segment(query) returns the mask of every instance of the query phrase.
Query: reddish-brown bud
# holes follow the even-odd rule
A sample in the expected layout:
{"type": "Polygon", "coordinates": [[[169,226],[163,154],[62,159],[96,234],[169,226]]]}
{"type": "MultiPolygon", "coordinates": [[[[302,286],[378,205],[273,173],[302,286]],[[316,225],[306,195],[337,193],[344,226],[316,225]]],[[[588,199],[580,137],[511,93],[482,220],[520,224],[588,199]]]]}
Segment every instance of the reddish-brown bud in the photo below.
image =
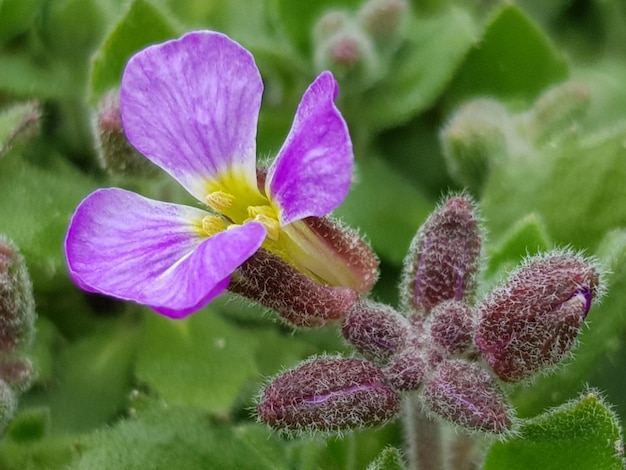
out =
{"type": "Polygon", "coordinates": [[[541,256],[533,257],[511,275],[507,283],[493,291],[478,307],[478,321],[475,343],[495,372],[502,380],[514,382],[528,377],[560,362],[574,345],[580,328],[590,308],[593,297],[597,295],[599,288],[599,274],[593,264],[581,257],[569,253],[557,252],[541,256]]]}
{"type": "Polygon", "coordinates": [[[276,430],[301,432],[320,431],[338,431],[358,428],[380,424],[394,418],[399,411],[400,397],[385,382],[385,378],[382,372],[370,363],[354,359],[334,358],[316,358],[297,367],[283,374],[269,384],[264,390],[257,406],[258,418],[276,430]]]}
{"type": "Polygon", "coordinates": [[[452,300],[448,300],[441,303],[434,307],[426,321],[427,333],[435,346],[441,350],[446,356],[461,354],[469,349],[472,344],[473,331],[474,327],[473,318],[473,311],[468,305],[463,302],[452,300]]]}
{"type": "Polygon", "coordinates": [[[413,391],[418,389],[422,384],[425,378],[429,366],[422,352],[418,348],[410,347],[393,357],[387,366],[383,370],[389,384],[395,389],[401,391],[413,391]]]}
{"type": "Polygon", "coordinates": [[[476,274],[478,270],[482,244],[481,231],[472,201],[467,196],[452,196],[429,217],[412,242],[408,256],[405,262],[401,291],[406,309],[411,309],[417,314],[425,316],[438,304],[447,300],[470,300],[474,293],[476,285],[476,274]]]}
{"type": "Polygon", "coordinates": [[[228,289],[232,292],[243,296],[277,312],[284,320],[297,327],[319,327],[334,321],[342,319],[350,308],[354,305],[358,298],[357,292],[352,289],[343,287],[336,287],[320,284],[296,269],[277,256],[262,248],[237,269],[232,278],[228,289]]]}
{"type": "Polygon", "coordinates": [[[0,359],[0,379],[4,380],[13,390],[20,392],[27,390],[31,385],[35,376],[35,372],[31,361],[27,358],[13,357],[8,357],[0,359]]]}
{"type": "Polygon", "coordinates": [[[31,284],[24,259],[14,244],[4,236],[0,236],[0,352],[12,352],[29,344],[34,333],[35,307],[31,284]]]}
{"type": "Polygon", "coordinates": [[[109,173],[130,176],[150,176],[157,173],[157,167],[132,147],[128,141],[123,130],[121,116],[118,90],[113,90],[106,94],[100,102],[93,125],[93,131],[95,135],[98,153],[101,164],[109,173]]]}
{"type": "Polygon", "coordinates": [[[472,430],[494,433],[501,433],[511,429],[511,411],[504,396],[487,371],[475,363],[459,359],[445,361],[440,364],[431,380],[425,384],[422,393],[423,400],[428,409],[456,425],[472,430]]]}
{"type": "Polygon", "coordinates": [[[404,347],[410,333],[410,325],[408,320],[389,306],[372,302],[357,302],[347,314],[342,327],[342,332],[347,341],[351,344],[367,359],[378,364],[384,364],[391,357],[404,347]]]}

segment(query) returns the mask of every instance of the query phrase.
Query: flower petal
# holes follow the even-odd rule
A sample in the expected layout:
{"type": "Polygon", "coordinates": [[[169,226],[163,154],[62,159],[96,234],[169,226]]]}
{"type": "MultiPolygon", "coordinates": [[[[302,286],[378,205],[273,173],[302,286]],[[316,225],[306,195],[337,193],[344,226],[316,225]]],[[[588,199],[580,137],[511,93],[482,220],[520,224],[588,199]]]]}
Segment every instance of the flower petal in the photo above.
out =
{"type": "Polygon", "coordinates": [[[333,101],[338,91],[337,83],[330,72],[323,72],[309,87],[302,98],[289,134],[275,161],[269,170],[266,182],[266,192],[280,211],[281,223],[285,225],[308,216],[324,216],[337,207],[347,195],[351,182],[354,156],[347,126],[339,111],[335,106],[333,101]]]}
{"type": "Polygon", "coordinates": [[[204,203],[208,185],[225,172],[239,171],[238,177],[247,181],[251,187],[256,187],[256,129],[263,87],[260,75],[253,58],[249,52],[223,34],[207,31],[188,33],[179,39],[146,48],[131,58],[127,65],[122,79],[120,103],[124,130],[129,140],[140,152],[175,178],[194,196],[204,203]]]}
{"type": "Polygon", "coordinates": [[[66,258],[72,278],[83,289],[145,304],[165,315],[175,318],[183,317],[200,308],[227,288],[232,272],[254,253],[264,241],[267,232],[261,224],[249,223],[217,234],[210,238],[203,238],[200,229],[201,220],[208,213],[195,208],[155,201],[121,189],[110,188],[97,190],[86,198],[78,207],[72,218],[65,241],[66,258]]]}

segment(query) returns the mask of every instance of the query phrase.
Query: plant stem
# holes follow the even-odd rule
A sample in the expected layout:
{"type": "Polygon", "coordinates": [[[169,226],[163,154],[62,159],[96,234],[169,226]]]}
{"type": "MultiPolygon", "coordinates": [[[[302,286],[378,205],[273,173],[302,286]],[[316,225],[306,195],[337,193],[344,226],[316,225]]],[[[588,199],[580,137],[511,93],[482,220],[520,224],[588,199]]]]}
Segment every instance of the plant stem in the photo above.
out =
{"type": "Polygon", "coordinates": [[[429,418],[422,410],[421,404],[415,395],[409,395],[404,402],[404,424],[407,456],[409,470],[443,470],[443,465],[441,435],[440,427],[439,423],[429,418]]]}

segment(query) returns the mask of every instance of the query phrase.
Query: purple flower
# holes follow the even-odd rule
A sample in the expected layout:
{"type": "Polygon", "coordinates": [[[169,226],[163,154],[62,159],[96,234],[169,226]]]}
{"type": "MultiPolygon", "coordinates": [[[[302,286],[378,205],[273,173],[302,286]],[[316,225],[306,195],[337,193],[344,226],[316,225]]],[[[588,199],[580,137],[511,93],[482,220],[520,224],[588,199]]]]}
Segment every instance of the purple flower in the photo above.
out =
{"type": "Polygon", "coordinates": [[[97,190],[82,201],[73,215],[64,243],[71,278],[83,289],[145,304],[168,317],[181,318],[201,308],[228,287],[231,274],[258,250],[262,248],[276,254],[298,269],[318,279],[325,279],[327,267],[318,257],[319,243],[302,220],[310,216],[321,217],[336,208],[346,196],[351,182],[353,162],[352,146],[346,124],[333,102],[339,87],[330,72],[321,73],[306,91],[299,105],[289,134],[267,174],[263,188],[257,182],[255,135],[263,88],[262,80],[251,53],[221,33],[199,31],[143,50],[129,60],[122,79],[120,102],[123,126],[128,139],[136,149],[178,181],[188,192],[206,206],[206,210],[152,200],[122,189],[110,188],[97,190]]]}

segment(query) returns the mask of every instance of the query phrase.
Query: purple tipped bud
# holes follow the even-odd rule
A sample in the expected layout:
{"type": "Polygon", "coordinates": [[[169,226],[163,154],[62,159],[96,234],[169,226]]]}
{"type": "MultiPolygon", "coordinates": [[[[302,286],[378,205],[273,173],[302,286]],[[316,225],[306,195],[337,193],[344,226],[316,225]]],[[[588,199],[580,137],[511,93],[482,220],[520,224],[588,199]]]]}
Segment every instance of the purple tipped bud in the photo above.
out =
{"type": "Polygon", "coordinates": [[[581,326],[591,306],[592,299],[598,292],[600,280],[598,272],[592,264],[581,257],[559,252],[532,258],[510,277],[507,283],[493,291],[478,308],[478,324],[475,339],[475,343],[495,372],[502,380],[513,382],[526,378],[561,361],[574,345],[581,326]]]}
{"type": "Polygon", "coordinates": [[[100,102],[95,120],[93,125],[100,161],[103,167],[111,174],[134,176],[149,176],[157,173],[157,167],[132,147],[125,136],[122,124],[118,89],[106,94],[100,102]]]}
{"type": "Polygon", "coordinates": [[[429,366],[427,361],[418,348],[410,347],[392,358],[388,365],[383,370],[389,384],[395,389],[399,391],[413,391],[418,389],[424,381],[429,366]]]}
{"type": "Polygon", "coordinates": [[[323,285],[313,280],[287,263],[279,257],[265,250],[261,249],[245,262],[234,274],[228,289],[232,292],[243,296],[277,312],[284,320],[297,327],[319,327],[343,318],[348,311],[354,305],[358,298],[357,292],[349,288],[323,285]]]}
{"type": "Polygon", "coordinates": [[[378,364],[383,364],[405,346],[410,332],[410,326],[408,320],[389,306],[372,302],[357,302],[348,313],[343,323],[342,332],[345,338],[367,359],[378,364]]]}
{"type": "Polygon", "coordinates": [[[472,340],[474,327],[473,318],[474,317],[472,309],[464,303],[459,301],[452,300],[441,303],[434,307],[426,321],[428,331],[431,339],[435,346],[448,356],[453,355],[460,354],[468,350],[472,344],[472,340]]]}
{"type": "Polygon", "coordinates": [[[471,200],[465,196],[455,196],[450,198],[429,217],[412,242],[409,254],[406,260],[401,288],[404,303],[417,314],[425,316],[438,304],[446,300],[469,301],[474,294],[482,241],[479,223],[471,200]]]}
{"type": "Polygon", "coordinates": [[[441,363],[431,380],[426,383],[422,392],[422,397],[425,405],[433,412],[453,423],[466,429],[495,433],[502,433],[511,428],[511,411],[503,395],[487,371],[481,368],[478,364],[462,360],[448,360],[441,363]]]}
{"type": "Polygon", "coordinates": [[[283,374],[269,384],[264,390],[257,408],[258,418],[273,428],[283,431],[338,431],[380,424],[394,418],[399,410],[400,398],[393,389],[386,385],[384,375],[379,369],[367,362],[353,359],[335,358],[331,359],[315,359],[283,374]]]}
{"type": "Polygon", "coordinates": [[[0,236],[0,352],[11,352],[29,344],[34,333],[35,309],[31,283],[24,260],[15,245],[5,237],[0,236]]]}

